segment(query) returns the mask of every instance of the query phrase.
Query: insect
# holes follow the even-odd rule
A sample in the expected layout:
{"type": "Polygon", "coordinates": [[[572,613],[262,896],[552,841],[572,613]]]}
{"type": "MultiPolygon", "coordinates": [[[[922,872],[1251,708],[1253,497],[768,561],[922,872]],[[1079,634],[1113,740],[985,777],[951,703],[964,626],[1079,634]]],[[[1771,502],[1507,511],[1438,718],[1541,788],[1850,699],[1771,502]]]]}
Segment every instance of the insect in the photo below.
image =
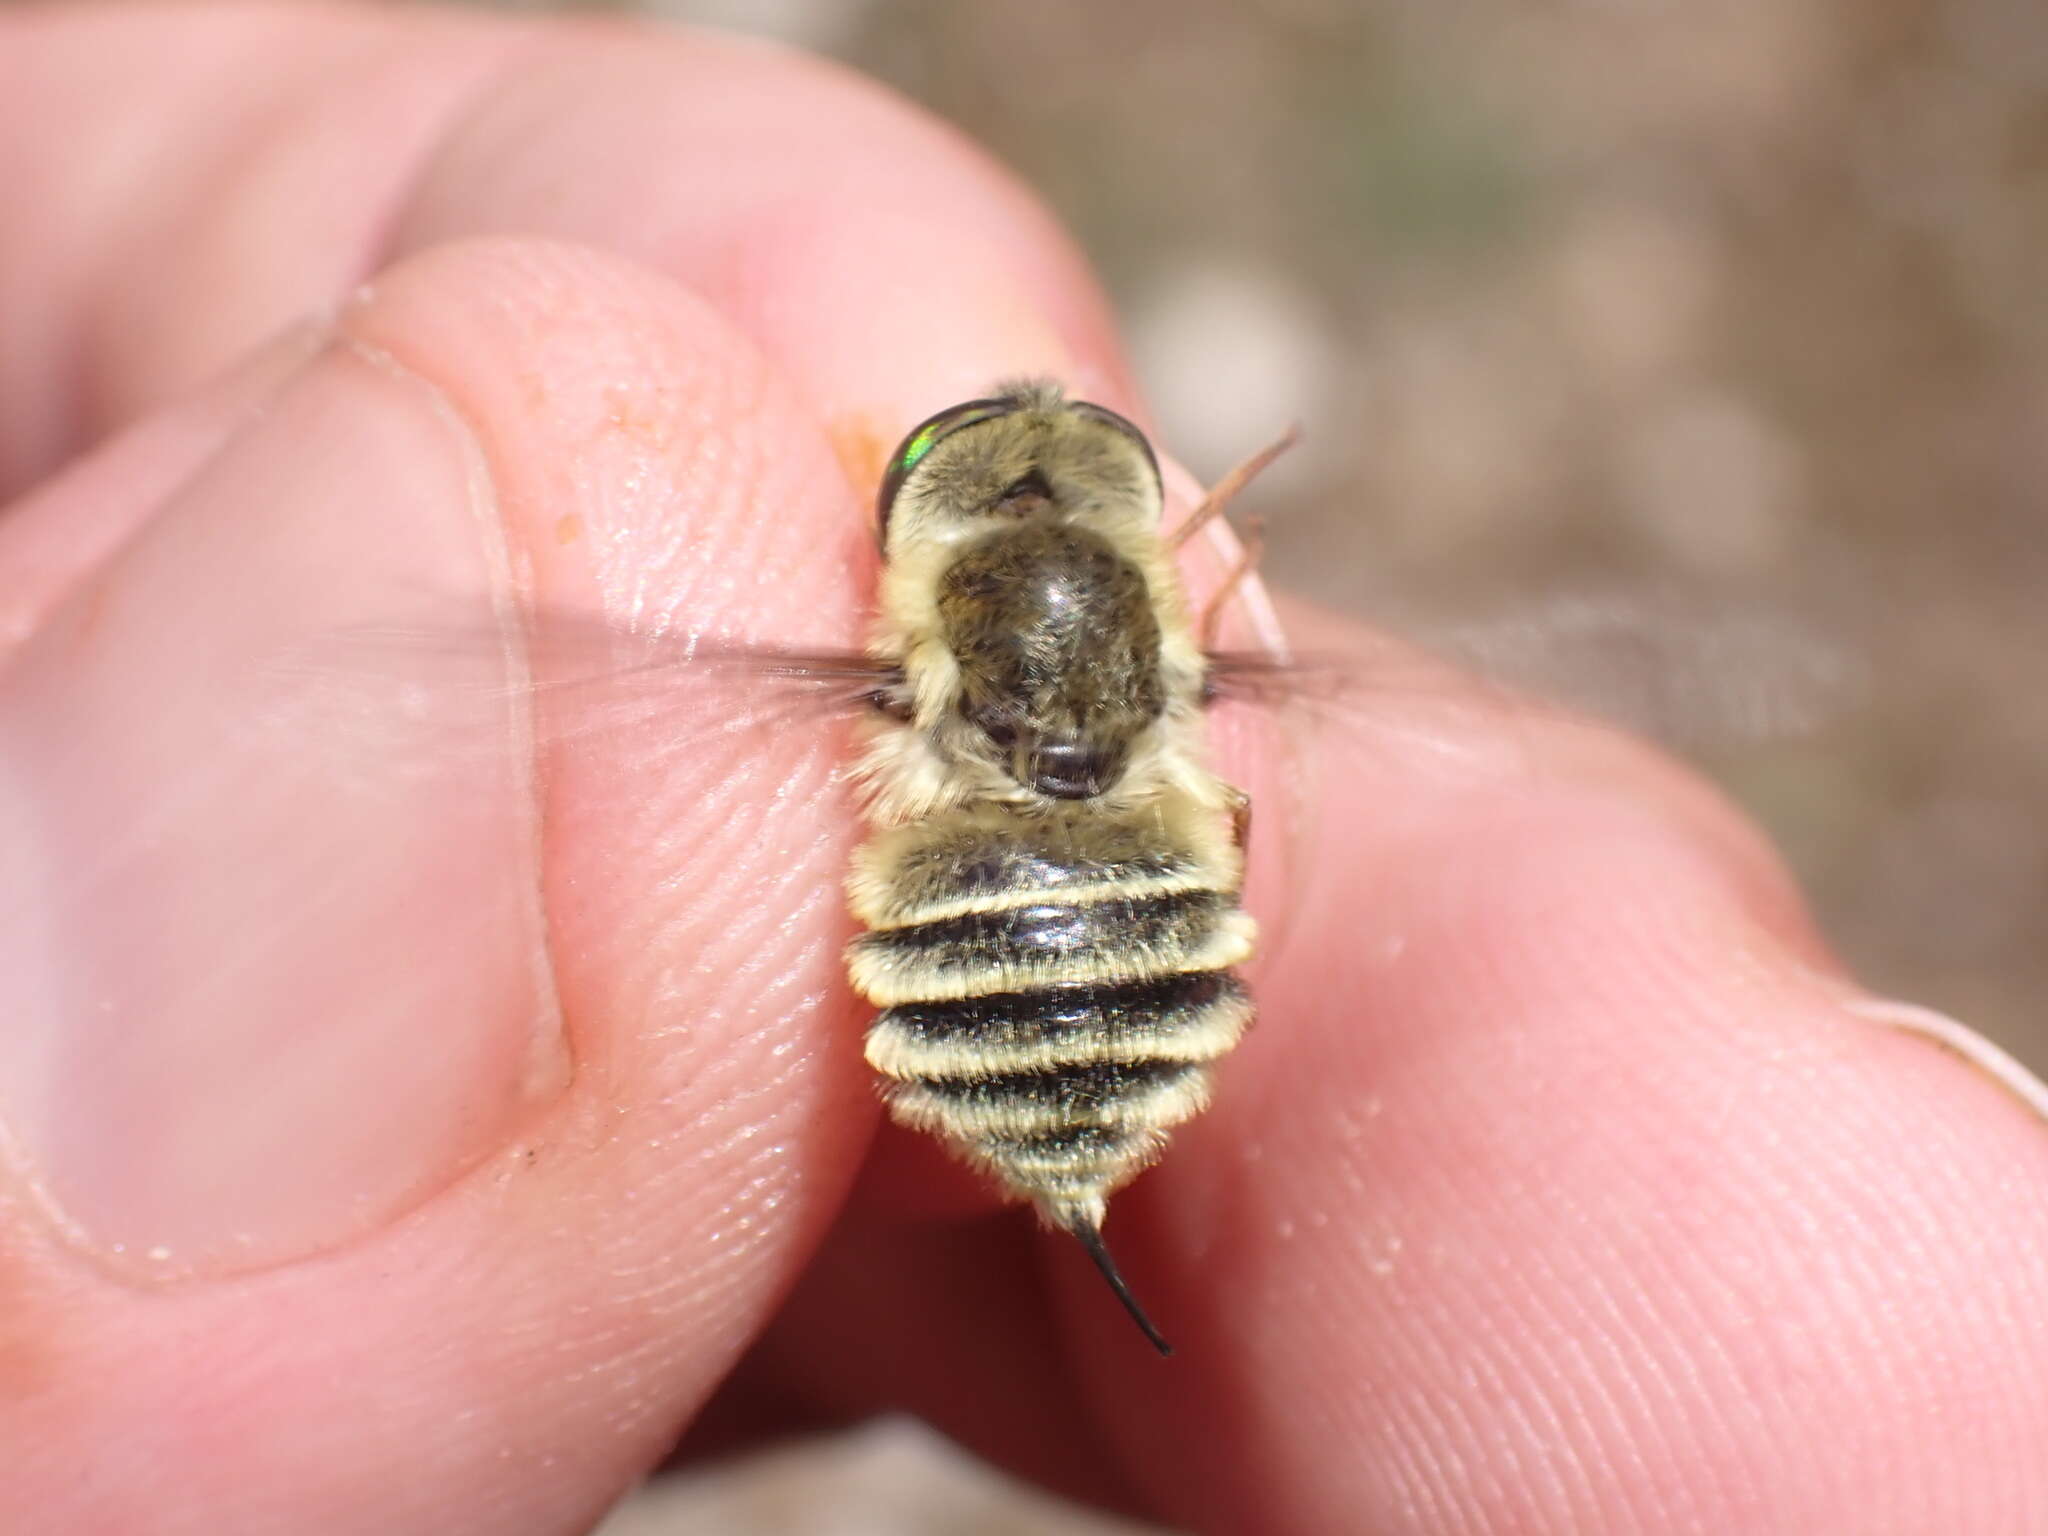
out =
{"type": "Polygon", "coordinates": [[[1122,416],[1029,382],[944,410],[914,429],[891,460],[878,497],[884,555],[879,624],[869,650],[891,680],[874,692],[859,771],[872,833],[854,858],[848,893],[862,933],[846,953],[853,986],[878,1009],[865,1045],[897,1122],[935,1135],[1080,1243],[1152,1344],[1171,1353],[1112,1261],[1101,1234],[1108,1198],[1155,1159],[1169,1130],[1207,1106],[1214,1066],[1252,1022],[1252,1001],[1232,970],[1252,954],[1255,925],[1239,905],[1248,799],[1206,766],[1203,737],[1208,668],[1159,528],[1164,494],[1147,439],[1122,416]]]}

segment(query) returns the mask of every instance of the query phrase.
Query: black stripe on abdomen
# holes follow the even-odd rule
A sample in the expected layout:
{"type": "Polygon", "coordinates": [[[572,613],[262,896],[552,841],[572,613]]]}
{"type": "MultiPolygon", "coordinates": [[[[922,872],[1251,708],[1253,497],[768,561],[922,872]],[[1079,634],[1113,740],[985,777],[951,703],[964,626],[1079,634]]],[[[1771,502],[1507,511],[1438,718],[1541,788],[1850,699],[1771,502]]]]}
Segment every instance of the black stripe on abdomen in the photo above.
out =
{"type": "Polygon", "coordinates": [[[986,1073],[1090,1061],[1165,1059],[1208,1060],[1231,1048],[1251,1014],[1250,1000],[1243,985],[1227,971],[1182,972],[1141,981],[1062,984],[1032,990],[898,1005],[881,1012],[870,1027],[870,1059],[892,1076],[986,1073]]]}
{"type": "Polygon", "coordinates": [[[851,943],[847,956],[855,984],[870,1000],[884,1006],[1075,985],[1118,984],[1182,972],[1220,969],[1234,963],[1248,951],[1248,923],[1237,915],[1234,898],[1222,892],[1199,890],[1085,902],[1043,901],[865,933],[851,943]]]}
{"type": "Polygon", "coordinates": [[[855,949],[949,967],[985,964],[1018,965],[1041,959],[1090,952],[1115,953],[1133,949],[1194,948],[1212,930],[1216,918],[1228,907],[1228,898],[1213,891],[1181,891],[1132,900],[1112,899],[1082,904],[1057,901],[968,913],[937,921],[872,932],[855,941],[855,949]]]}

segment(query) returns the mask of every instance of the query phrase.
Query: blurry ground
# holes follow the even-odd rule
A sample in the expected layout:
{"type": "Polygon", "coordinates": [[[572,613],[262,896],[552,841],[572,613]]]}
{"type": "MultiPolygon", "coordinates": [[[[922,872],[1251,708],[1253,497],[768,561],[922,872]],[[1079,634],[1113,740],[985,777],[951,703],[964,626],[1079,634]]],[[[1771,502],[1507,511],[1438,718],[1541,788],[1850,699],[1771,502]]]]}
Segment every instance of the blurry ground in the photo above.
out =
{"type": "MultiPolygon", "coordinates": [[[[731,0],[653,9],[781,35],[852,62],[960,125],[1019,170],[1075,228],[1112,283],[1171,449],[1207,477],[1296,419],[1308,441],[1255,495],[1274,522],[1268,576],[1347,608],[1592,692],[1663,728],[1768,824],[1795,864],[1835,945],[1873,986],[1959,1014],[2038,1065],[2048,1063],[2048,686],[2048,7],[2035,0],[1468,0],[1139,0],[963,6],[936,0],[731,0]]],[[[864,1524],[843,1506],[831,1516],[717,1517],[661,1530],[1082,1530],[975,1518],[864,1524]]]]}

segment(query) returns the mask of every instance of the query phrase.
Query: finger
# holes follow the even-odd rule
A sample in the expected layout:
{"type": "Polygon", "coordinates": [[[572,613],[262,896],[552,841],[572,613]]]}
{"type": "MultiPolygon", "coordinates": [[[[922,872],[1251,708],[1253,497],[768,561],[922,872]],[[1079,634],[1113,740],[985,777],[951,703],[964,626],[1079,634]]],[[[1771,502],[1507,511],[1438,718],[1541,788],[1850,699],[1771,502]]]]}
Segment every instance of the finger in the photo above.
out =
{"type": "Polygon", "coordinates": [[[0,460],[21,476],[45,471],[74,445],[196,381],[403,253],[476,234],[548,234],[620,252],[681,279],[721,309],[805,390],[865,486],[902,430],[941,403],[982,392],[993,377],[1049,370],[1111,404],[1129,396],[1096,288],[1052,222],[981,155],[868,84],[820,62],[737,40],[628,27],[520,27],[478,18],[340,10],[252,14],[235,8],[80,9],[5,18],[11,41],[0,57],[0,133],[23,148],[0,245],[0,317],[15,340],[0,368],[0,399],[19,401],[0,460]]]}
{"type": "Polygon", "coordinates": [[[2048,1494],[2033,1446],[2048,1429],[2043,1357],[2024,1325],[2048,1297],[2048,1142],[2027,1108],[1946,1054],[1869,1025],[1851,988],[1813,965],[1784,887],[1696,788],[1601,731],[1475,709],[1434,716],[1427,734],[1333,733],[1317,865],[1292,931],[1260,971],[1261,1024],[1229,1064],[1215,1109],[1180,1134],[1170,1159],[1125,1197],[1119,1238],[1183,1352],[1162,1372],[1096,1303],[1091,1276],[1066,1266],[1078,1366],[1154,1507],[1202,1529],[2018,1529],[2048,1494]]]}
{"type": "MultiPolygon", "coordinates": [[[[0,1207],[0,1430],[11,1497],[53,1529],[566,1529],[590,1518],[653,1458],[735,1357],[828,1219],[874,1115],[838,978],[837,879],[848,828],[829,731],[748,743],[746,753],[636,756],[607,735],[528,747],[524,715],[507,712],[500,751],[445,756],[439,700],[402,672],[338,713],[264,664],[419,603],[472,604],[480,624],[521,601],[546,611],[676,613],[761,638],[851,636],[862,526],[819,431],[744,340],[660,277],[550,246],[455,249],[396,269],[202,461],[123,451],[69,483],[153,508],[105,563],[78,574],[0,673],[0,732],[10,744],[0,840],[0,936],[16,1010],[0,1042],[0,1113],[12,1151],[0,1207]]],[[[475,698],[504,700],[517,668],[492,652],[475,657],[475,698]]],[[[71,498],[57,485],[35,519],[64,520],[71,498]]]]}

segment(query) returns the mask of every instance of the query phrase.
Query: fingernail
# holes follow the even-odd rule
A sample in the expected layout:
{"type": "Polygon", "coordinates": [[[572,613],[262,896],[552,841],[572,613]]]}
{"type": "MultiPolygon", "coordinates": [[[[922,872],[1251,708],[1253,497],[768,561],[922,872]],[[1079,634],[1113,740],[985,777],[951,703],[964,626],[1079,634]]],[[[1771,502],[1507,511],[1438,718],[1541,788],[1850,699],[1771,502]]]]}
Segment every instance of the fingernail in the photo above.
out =
{"type": "Polygon", "coordinates": [[[1924,1006],[1884,998],[1857,997],[1844,1004],[1846,1011],[1860,1018],[1921,1037],[1953,1053],[2003,1088],[2039,1119],[2048,1123],[2048,1084],[1985,1036],[1952,1018],[1924,1006]]]}
{"type": "Polygon", "coordinates": [[[68,1235],[112,1264],[146,1275],[210,1274],[272,1265],[326,1249],[391,1220],[477,1163],[561,1085],[567,1063],[546,952],[530,749],[521,739],[515,652],[478,640],[517,630],[499,617],[508,564],[476,444],[433,389],[369,356],[337,348],[316,357],[0,669],[0,971],[9,990],[0,1042],[0,1126],[68,1235]],[[448,644],[410,643],[424,614],[448,623],[448,644]]]}

